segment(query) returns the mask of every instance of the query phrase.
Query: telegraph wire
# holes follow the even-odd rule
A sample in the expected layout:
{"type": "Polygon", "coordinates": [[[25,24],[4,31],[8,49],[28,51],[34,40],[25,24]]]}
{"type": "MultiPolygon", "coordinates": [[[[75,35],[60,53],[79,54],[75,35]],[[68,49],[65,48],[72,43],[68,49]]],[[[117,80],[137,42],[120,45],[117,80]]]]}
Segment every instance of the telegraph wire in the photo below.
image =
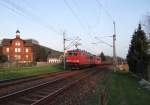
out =
{"type": "Polygon", "coordinates": [[[102,8],[99,6],[98,5],[99,10],[98,8],[99,12],[98,10],[98,15],[96,20],[92,27],[92,28],[97,27],[101,22],[101,18],[100,20],[102,13],[102,8]]]}
{"type": "Polygon", "coordinates": [[[76,0],[73,0],[73,2],[76,8],[77,11],[79,7],[79,6],[76,0]]]}
{"type": "MultiPolygon", "coordinates": [[[[77,0],[73,0],[73,3],[75,7],[77,12],[81,11],[79,10],[79,6],[77,0]]],[[[89,26],[87,21],[85,21],[86,26],[89,26]]],[[[79,18],[84,18],[84,17],[80,15],[79,18]]]]}
{"type": "Polygon", "coordinates": [[[74,16],[82,28],[86,31],[86,28],[82,22],[81,22],[79,17],[73,9],[69,4],[67,1],[68,0],[64,0],[64,2],[65,4],[74,16]]]}
{"type": "Polygon", "coordinates": [[[16,14],[21,16],[21,15],[25,17],[26,17],[26,16],[15,9],[11,7],[6,4],[0,3],[0,5],[15,13],[16,14]]]}
{"type": "Polygon", "coordinates": [[[102,7],[103,8],[105,12],[112,21],[114,22],[114,20],[111,14],[110,14],[106,8],[104,8],[103,4],[98,0],[96,0],[97,3],[100,9],[102,7]]]}
{"type": "Polygon", "coordinates": [[[4,3],[8,5],[6,6],[5,7],[13,12],[14,12],[19,15],[22,16],[27,19],[31,21],[32,22],[33,21],[37,23],[42,26],[47,27],[45,28],[49,29],[54,32],[58,34],[59,34],[59,32],[55,30],[51,25],[50,27],[50,24],[46,22],[42,19],[36,15],[31,13],[23,8],[17,4],[10,0],[2,0],[3,4],[4,3]]]}

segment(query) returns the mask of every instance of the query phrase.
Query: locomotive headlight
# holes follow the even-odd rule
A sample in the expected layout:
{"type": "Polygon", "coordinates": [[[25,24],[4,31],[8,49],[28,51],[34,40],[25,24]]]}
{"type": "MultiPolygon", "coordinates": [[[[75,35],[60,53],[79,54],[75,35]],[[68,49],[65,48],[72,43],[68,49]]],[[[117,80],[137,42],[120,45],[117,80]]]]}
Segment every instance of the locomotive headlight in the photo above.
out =
{"type": "Polygon", "coordinates": [[[71,60],[66,60],[66,62],[71,62],[71,60]]]}
{"type": "Polygon", "coordinates": [[[78,63],[80,61],[78,60],[66,60],[66,62],[71,62],[78,63]]]}
{"type": "Polygon", "coordinates": [[[79,60],[75,60],[75,62],[79,62],[79,60]]]}

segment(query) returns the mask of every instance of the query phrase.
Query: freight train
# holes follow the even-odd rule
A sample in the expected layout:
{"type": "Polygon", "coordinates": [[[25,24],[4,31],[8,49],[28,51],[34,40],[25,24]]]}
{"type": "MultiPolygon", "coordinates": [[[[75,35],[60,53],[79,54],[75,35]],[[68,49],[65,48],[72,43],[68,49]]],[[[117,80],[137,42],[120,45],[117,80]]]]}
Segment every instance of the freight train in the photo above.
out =
{"type": "Polygon", "coordinates": [[[99,57],[88,52],[83,50],[77,49],[75,50],[68,50],[66,54],[66,62],[67,68],[76,69],[78,69],[86,67],[95,66],[101,64],[101,60],[100,57],[99,57]]]}

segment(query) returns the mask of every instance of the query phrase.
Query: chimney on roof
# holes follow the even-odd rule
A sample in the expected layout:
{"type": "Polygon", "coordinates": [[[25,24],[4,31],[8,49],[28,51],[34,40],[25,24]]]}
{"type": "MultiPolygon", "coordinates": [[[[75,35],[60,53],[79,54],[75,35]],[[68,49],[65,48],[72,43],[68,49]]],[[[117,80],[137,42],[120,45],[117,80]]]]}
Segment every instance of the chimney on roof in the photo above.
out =
{"type": "Polygon", "coordinates": [[[18,29],[16,32],[16,38],[20,38],[20,31],[18,29]]]}

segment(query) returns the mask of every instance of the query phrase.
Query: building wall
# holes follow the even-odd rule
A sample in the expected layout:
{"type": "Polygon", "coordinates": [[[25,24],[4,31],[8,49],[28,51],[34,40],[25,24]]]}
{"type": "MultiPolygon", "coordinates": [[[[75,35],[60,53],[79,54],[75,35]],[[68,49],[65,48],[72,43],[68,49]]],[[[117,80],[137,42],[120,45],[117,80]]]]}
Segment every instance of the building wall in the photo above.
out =
{"type": "Polygon", "coordinates": [[[32,55],[33,57],[32,51],[32,47],[26,47],[23,40],[19,38],[14,38],[16,39],[12,39],[12,41],[10,45],[8,46],[3,46],[2,50],[3,54],[7,55],[8,59],[8,60],[13,61],[19,61],[20,63],[27,62],[31,62],[33,60],[32,57],[33,59],[32,55]]]}
{"type": "Polygon", "coordinates": [[[0,46],[0,54],[2,54],[2,46],[0,46]]]}
{"type": "Polygon", "coordinates": [[[48,58],[47,61],[48,63],[53,64],[58,64],[62,62],[60,59],[56,58],[48,58]]]}
{"type": "Polygon", "coordinates": [[[8,57],[9,61],[13,61],[26,62],[33,62],[31,61],[40,62],[47,62],[47,59],[49,55],[52,57],[54,57],[59,58],[59,57],[62,53],[63,52],[56,51],[47,47],[40,45],[39,45],[38,41],[36,41],[32,39],[24,40],[20,38],[20,32],[18,29],[16,32],[16,38],[12,39],[3,39],[2,42],[2,50],[1,52],[8,57]],[[28,51],[25,50],[28,49],[28,51]]]}

